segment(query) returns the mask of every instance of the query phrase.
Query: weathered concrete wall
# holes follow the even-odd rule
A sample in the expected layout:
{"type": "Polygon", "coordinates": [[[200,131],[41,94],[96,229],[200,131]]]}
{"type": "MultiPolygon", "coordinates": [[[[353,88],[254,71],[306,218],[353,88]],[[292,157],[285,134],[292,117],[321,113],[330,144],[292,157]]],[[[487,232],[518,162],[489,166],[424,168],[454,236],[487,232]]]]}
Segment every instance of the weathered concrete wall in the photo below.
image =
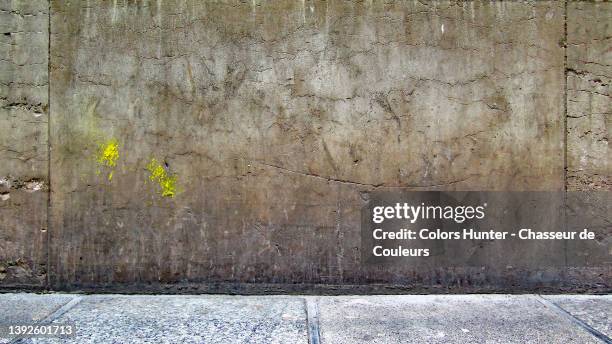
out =
{"type": "MultiPolygon", "coordinates": [[[[612,128],[611,76],[612,75],[612,3],[568,2],[567,7],[566,94],[566,161],[567,167],[566,186],[569,193],[568,201],[571,205],[575,204],[571,191],[612,191],[612,155],[609,149],[609,139],[612,128]]],[[[592,208],[607,207],[607,216],[593,216],[594,227],[598,227],[598,240],[585,251],[595,253],[602,247],[608,254],[608,258],[612,253],[612,229],[610,225],[612,210],[609,200],[602,202],[599,194],[593,192],[595,196],[585,202],[592,208]]],[[[612,279],[612,268],[608,267],[601,269],[593,268],[587,269],[593,277],[598,275],[604,278],[585,278],[594,282],[609,286],[612,279]]],[[[584,269],[571,269],[568,274],[573,279],[584,279],[584,269]]],[[[579,251],[585,248],[580,243],[569,245],[567,249],[579,251]]]]}
{"type": "MultiPolygon", "coordinates": [[[[44,220],[37,230],[42,239],[35,252],[50,251],[49,287],[57,289],[88,288],[147,288],[201,286],[206,283],[335,284],[400,284],[408,288],[455,288],[459,290],[510,290],[541,288],[600,289],[610,277],[610,268],[535,270],[527,263],[510,271],[504,266],[497,266],[491,248],[477,247],[483,268],[441,268],[436,263],[380,269],[360,266],[360,210],[372,190],[402,188],[418,190],[563,190],[566,186],[566,152],[568,185],[586,185],[594,174],[610,178],[607,132],[609,125],[609,101],[596,100],[604,112],[591,112],[589,95],[566,93],[565,64],[574,70],[609,75],[609,4],[565,4],[561,2],[436,2],[428,5],[415,1],[331,1],[299,2],[115,1],[51,2],[50,101],[51,184],[49,246],[42,245],[44,220]],[[584,142],[572,121],[574,113],[594,113],[601,122],[578,122],[605,128],[606,146],[584,142]],[[595,14],[599,24],[586,29],[579,23],[592,19],[582,7],[595,14]],[[583,42],[590,47],[587,60],[583,48],[570,43],[565,50],[566,23],[569,42],[583,42]],[[575,109],[565,106],[578,97],[585,97],[575,109]],[[575,168],[586,150],[590,150],[588,161],[575,168]],[[161,174],[151,180],[151,172],[158,164],[161,174]]],[[[23,214],[12,214],[5,226],[14,226],[7,232],[25,236],[18,221],[34,221],[23,214]]],[[[583,88],[574,82],[589,82],[591,76],[569,71],[568,90],[583,88]]],[[[43,197],[35,216],[47,216],[43,197]]],[[[36,177],[46,181],[47,169],[43,166],[33,170],[44,174],[36,177]]],[[[24,237],[10,248],[33,244],[24,237]]],[[[12,207],[13,211],[29,211],[32,207],[12,207]]],[[[15,146],[23,148],[27,132],[15,146]]],[[[21,79],[8,73],[9,82],[21,79]]],[[[40,191],[26,201],[46,194],[40,191]]]]}
{"type": "Polygon", "coordinates": [[[612,84],[612,3],[575,3],[568,4],[567,95],[568,174],[568,189],[573,190],[612,190],[612,153],[609,148],[609,134],[612,130],[612,84]]]}
{"type": "Polygon", "coordinates": [[[47,252],[46,239],[47,234],[48,170],[48,72],[48,4],[43,1],[22,1],[2,0],[0,4],[0,285],[19,287],[40,287],[45,285],[47,252]]]}

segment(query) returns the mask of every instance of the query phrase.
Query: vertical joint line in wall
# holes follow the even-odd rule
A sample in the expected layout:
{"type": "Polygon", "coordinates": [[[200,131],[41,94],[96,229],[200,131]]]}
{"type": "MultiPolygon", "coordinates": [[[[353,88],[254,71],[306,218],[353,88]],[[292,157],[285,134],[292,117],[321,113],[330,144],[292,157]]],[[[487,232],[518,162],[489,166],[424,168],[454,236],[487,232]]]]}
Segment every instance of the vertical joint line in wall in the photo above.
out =
{"type": "Polygon", "coordinates": [[[567,119],[568,93],[568,71],[567,58],[568,36],[568,0],[564,1],[564,44],[563,48],[564,52],[563,71],[564,79],[564,85],[563,112],[564,116],[563,120],[564,134],[563,132],[564,144],[564,191],[567,192],[568,188],[568,123],[567,119]]]}
{"type": "MultiPolygon", "coordinates": [[[[563,202],[564,230],[568,231],[567,220],[568,222],[567,212],[568,172],[568,119],[567,115],[568,107],[568,73],[567,58],[568,36],[568,0],[564,0],[564,44],[563,49],[564,53],[563,68],[564,84],[563,101],[563,122],[564,158],[563,156],[564,166],[563,174],[564,190],[563,195],[564,199],[563,202]]],[[[564,242],[564,261],[566,267],[568,262],[567,253],[568,248],[566,239],[564,242]]]]}
{"type": "Polygon", "coordinates": [[[51,214],[51,90],[51,45],[51,0],[48,0],[48,34],[47,65],[47,110],[47,157],[48,161],[47,166],[48,170],[47,177],[48,190],[47,197],[47,227],[45,244],[46,246],[46,277],[45,281],[46,285],[45,288],[50,289],[50,258],[51,214]]]}

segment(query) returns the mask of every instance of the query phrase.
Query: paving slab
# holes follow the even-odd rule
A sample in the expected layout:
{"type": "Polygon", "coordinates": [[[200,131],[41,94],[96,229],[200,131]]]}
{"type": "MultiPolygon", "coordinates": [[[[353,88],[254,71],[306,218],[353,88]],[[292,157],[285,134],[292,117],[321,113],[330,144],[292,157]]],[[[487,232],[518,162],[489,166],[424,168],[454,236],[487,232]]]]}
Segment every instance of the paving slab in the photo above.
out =
{"type": "MultiPolygon", "coordinates": [[[[9,293],[5,294],[0,294],[0,325],[19,325],[32,324],[43,320],[72,300],[75,296],[54,294],[34,294],[9,293]]],[[[8,343],[13,337],[0,338],[0,343],[8,343]]]]}
{"type": "Polygon", "coordinates": [[[612,337],[612,295],[592,296],[594,295],[556,295],[554,296],[543,296],[547,299],[574,317],[608,337],[612,337]]]}
{"type": "Polygon", "coordinates": [[[0,343],[301,343],[362,343],[602,343],[588,330],[589,326],[602,333],[603,341],[609,340],[612,309],[612,296],[464,295],[360,296],[227,296],[213,295],[191,296],[147,295],[74,295],[0,294],[0,319],[4,323],[32,323],[75,324],[76,336],[68,338],[23,338],[19,340],[0,339],[0,343]]]}
{"type": "Polygon", "coordinates": [[[308,343],[305,304],[303,299],[298,297],[253,296],[249,297],[228,296],[156,296],[94,296],[86,297],[77,305],[62,316],[55,320],[55,324],[72,323],[76,325],[76,337],[60,339],[46,338],[37,338],[29,339],[24,343],[156,343],[308,343]]]}
{"type": "Polygon", "coordinates": [[[321,297],[316,300],[319,308],[321,342],[338,344],[349,343],[542,343],[600,343],[600,341],[566,318],[556,313],[540,302],[536,296],[478,295],[415,296],[321,297]]]}

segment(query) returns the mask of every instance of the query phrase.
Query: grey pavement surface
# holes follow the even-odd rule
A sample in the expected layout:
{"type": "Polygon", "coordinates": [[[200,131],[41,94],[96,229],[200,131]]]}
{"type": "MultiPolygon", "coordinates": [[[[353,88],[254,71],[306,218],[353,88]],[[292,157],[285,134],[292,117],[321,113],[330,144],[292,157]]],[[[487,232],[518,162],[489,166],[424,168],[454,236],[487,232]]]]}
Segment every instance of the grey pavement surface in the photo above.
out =
{"type": "Polygon", "coordinates": [[[67,338],[30,338],[8,337],[0,338],[0,343],[333,343],[594,343],[610,342],[612,306],[612,296],[565,295],[561,296],[515,295],[408,295],[386,296],[233,296],[211,295],[178,296],[160,295],[122,295],[24,294],[0,294],[0,319],[2,325],[13,324],[74,324],[77,335],[67,338]]]}
{"type": "Polygon", "coordinates": [[[612,337],[612,295],[604,296],[592,296],[588,295],[568,296],[547,296],[548,301],[549,300],[586,324],[602,333],[608,337],[612,337]]]}
{"type": "MultiPolygon", "coordinates": [[[[596,343],[601,342],[582,328],[542,304],[537,296],[525,295],[512,296],[504,295],[453,295],[443,296],[426,295],[414,296],[340,297],[319,299],[320,327],[323,343],[515,343],[596,343]]],[[[612,309],[608,308],[608,314],[612,314],[612,309]]]]}
{"type": "Polygon", "coordinates": [[[22,294],[0,294],[0,324],[13,323],[29,323],[38,322],[54,312],[73,299],[74,295],[50,294],[43,295],[37,294],[24,293],[22,294]]]}

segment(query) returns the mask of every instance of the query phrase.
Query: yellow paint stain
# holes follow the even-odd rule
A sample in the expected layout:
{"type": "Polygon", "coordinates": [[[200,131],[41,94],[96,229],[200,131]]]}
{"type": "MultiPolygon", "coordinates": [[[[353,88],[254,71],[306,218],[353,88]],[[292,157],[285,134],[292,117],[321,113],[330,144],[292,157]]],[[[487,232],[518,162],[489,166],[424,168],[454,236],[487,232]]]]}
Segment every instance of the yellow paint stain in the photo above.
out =
{"type": "Polygon", "coordinates": [[[102,165],[109,167],[115,167],[117,163],[119,156],[119,145],[117,140],[113,138],[104,143],[99,146],[99,152],[97,162],[102,165]]]}
{"type": "Polygon", "coordinates": [[[174,197],[177,191],[176,190],[177,176],[174,174],[170,175],[162,165],[154,158],[149,162],[146,168],[150,172],[149,179],[152,181],[158,183],[161,189],[161,195],[164,197],[174,197]]]}
{"type": "MultiPolygon", "coordinates": [[[[108,176],[108,181],[112,180],[114,173],[114,169],[117,165],[117,162],[119,158],[119,144],[117,139],[112,138],[99,145],[98,150],[96,157],[96,161],[100,167],[109,168],[111,169],[108,176]]],[[[100,169],[95,173],[100,175],[100,169]]]]}

